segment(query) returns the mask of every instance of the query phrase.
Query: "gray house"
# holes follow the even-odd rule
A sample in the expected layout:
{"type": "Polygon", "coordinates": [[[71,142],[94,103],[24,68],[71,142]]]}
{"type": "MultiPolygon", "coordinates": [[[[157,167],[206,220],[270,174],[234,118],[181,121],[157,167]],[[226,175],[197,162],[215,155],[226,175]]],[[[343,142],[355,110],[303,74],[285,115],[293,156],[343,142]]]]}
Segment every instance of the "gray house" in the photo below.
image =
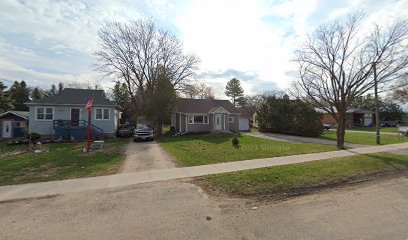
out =
{"type": "Polygon", "coordinates": [[[91,120],[93,135],[101,135],[109,137],[115,136],[120,117],[119,107],[114,102],[107,99],[103,90],[76,89],[70,88],[66,88],[57,95],[34,100],[25,103],[29,108],[29,133],[35,132],[47,137],[62,138],[69,138],[82,139],[86,137],[86,129],[88,125],[88,113],[85,109],[86,104],[90,98],[93,98],[92,115],[91,120]]]}
{"type": "Polygon", "coordinates": [[[228,131],[236,132],[239,131],[239,111],[230,101],[226,100],[204,99],[188,99],[182,98],[177,101],[175,110],[172,114],[171,119],[171,126],[175,128],[176,132],[180,133],[199,132],[228,131]]]}

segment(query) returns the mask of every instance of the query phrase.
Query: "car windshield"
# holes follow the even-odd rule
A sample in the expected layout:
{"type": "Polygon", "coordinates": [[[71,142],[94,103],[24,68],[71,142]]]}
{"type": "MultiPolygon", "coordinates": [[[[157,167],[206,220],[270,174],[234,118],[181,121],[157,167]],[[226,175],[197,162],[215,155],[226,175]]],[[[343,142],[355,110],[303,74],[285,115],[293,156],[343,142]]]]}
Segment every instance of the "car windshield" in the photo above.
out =
{"type": "Polygon", "coordinates": [[[145,124],[137,124],[137,127],[135,127],[139,130],[150,130],[151,129],[149,125],[145,124]]]}

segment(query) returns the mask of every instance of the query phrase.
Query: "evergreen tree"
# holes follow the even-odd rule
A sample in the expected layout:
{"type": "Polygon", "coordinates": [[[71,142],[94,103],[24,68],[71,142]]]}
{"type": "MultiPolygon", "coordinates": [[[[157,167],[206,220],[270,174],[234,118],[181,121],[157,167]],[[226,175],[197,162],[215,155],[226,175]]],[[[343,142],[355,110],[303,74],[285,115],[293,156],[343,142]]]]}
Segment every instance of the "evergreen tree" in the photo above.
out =
{"type": "Polygon", "coordinates": [[[6,87],[1,81],[0,83],[0,113],[5,112],[12,109],[14,107],[13,104],[14,102],[11,97],[9,93],[5,91],[6,87]]]}
{"type": "Polygon", "coordinates": [[[31,94],[31,98],[34,99],[40,99],[42,98],[44,94],[42,90],[38,87],[36,87],[32,90],[31,94]]]}
{"type": "Polygon", "coordinates": [[[59,81],[58,86],[54,84],[51,85],[50,89],[44,92],[44,96],[50,97],[48,96],[54,96],[60,93],[64,88],[64,85],[61,81],[60,83],[59,81]]]}
{"type": "Polygon", "coordinates": [[[225,92],[226,96],[230,97],[232,101],[235,106],[243,106],[245,102],[244,97],[244,91],[241,85],[240,80],[234,78],[230,80],[227,83],[225,92]]]}
{"type": "Polygon", "coordinates": [[[132,116],[131,109],[130,99],[130,95],[128,91],[127,86],[125,83],[120,83],[121,82],[116,82],[112,90],[113,100],[116,104],[122,108],[122,118],[124,119],[128,119],[132,116]]]}
{"type": "Polygon", "coordinates": [[[30,101],[29,97],[30,95],[30,91],[25,82],[26,81],[17,82],[16,80],[11,87],[9,91],[11,97],[15,103],[14,104],[14,110],[21,111],[28,111],[28,107],[23,103],[30,101]]]}

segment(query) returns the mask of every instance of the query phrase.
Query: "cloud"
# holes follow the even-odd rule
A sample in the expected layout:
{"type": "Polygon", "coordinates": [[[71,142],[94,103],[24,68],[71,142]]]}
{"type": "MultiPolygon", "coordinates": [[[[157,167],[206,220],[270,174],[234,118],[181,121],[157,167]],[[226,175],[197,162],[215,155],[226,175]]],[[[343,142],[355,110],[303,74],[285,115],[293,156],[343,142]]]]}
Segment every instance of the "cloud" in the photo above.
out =
{"type": "Polygon", "coordinates": [[[101,0],[56,1],[48,0],[34,0],[26,1],[4,0],[0,2],[0,77],[24,79],[31,85],[46,87],[51,83],[62,81],[94,81],[108,87],[112,80],[102,78],[94,69],[95,58],[92,54],[98,47],[97,32],[100,27],[109,22],[116,21],[126,22],[145,17],[154,19],[160,27],[168,29],[184,42],[186,52],[195,53],[201,58],[201,67],[198,76],[200,80],[214,87],[217,98],[225,98],[224,91],[226,81],[235,76],[241,80],[246,93],[257,93],[277,88],[285,89],[296,75],[296,65],[292,62],[293,52],[300,44],[305,34],[312,31],[318,25],[357,10],[366,10],[368,26],[374,22],[383,23],[388,22],[399,16],[408,16],[408,0],[394,0],[390,1],[376,0],[288,0],[284,1],[246,0],[229,1],[209,0],[205,1],[195,0],[191,1],[175,0],[125,0],[121,1],[101,0]]]}

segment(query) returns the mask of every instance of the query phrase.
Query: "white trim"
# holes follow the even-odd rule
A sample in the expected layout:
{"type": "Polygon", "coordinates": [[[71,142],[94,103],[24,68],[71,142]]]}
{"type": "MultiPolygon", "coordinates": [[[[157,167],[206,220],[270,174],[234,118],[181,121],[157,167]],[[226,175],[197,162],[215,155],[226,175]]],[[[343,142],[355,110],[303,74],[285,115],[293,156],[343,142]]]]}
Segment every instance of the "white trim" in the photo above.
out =
{"type": "Polygon", "coordinates": [[[181,118],[181,114],[180,113],[178,118],[179,120],[179,132],[182,132],[181,126],[182,124],[181,118]]]}
{"type": "Polygon", "coordinates": [[[40,107],[35,107],[34,113],[35,115],[35,120],[38,121],[53,121],[54,119],[55,111],[54,107],[48,106],[42,106],[40,107]],[[51,108],[52,110],[52,119],[45,119],[46,111],[47,108],[51,108]],[[45,109],[44,110],[44,119],[38,119],[38,112],[37,112],[39,108],[45,109]]]}
{"type": "Polygon", "coordinates": [[[188,125],[187,120],[188,120],[188,116],[186,114],[185,118],[185,122],[186,120],[185,125],[186,125],[185,128],[185,132],[188,132],[187,129],[188,129],[188,125]]]}
{"type": "Polygon", "coordinates": [[[110,112],[110,108],[95,108],[93,109],[94,115],[93,113],[94,117],[94,120],[97,121],[108,121],[112,118],[110,118],[111,114],[110,112]],[[98,109],[102,109],[102,119],[97,119],[96,116],[96,110],[98,109]],[[104,119],[104,109],[108,109],[109,114],[108,115],[108,119],[104,119]]]}
{"type": "Polygon", "coordinates": [[[226,130],[226,114],[224,114],[224,130],[226,130]]]}
{"type": "Polygon", "coordinates": [[[23,116],[12,111],[8,111],[0,114],[0,118],[7,114],[9,114],[9,113],[25,119],[28,120],[28,117],[23,116]]]}
{"type": "Polygon", "coordinates": [[[189,114],[191,115],[186,115],[186,124],[188,123],[190,125],[209,125],[209,115],[207,114],[203,114],[195,115],[189,114]],[[203,122],[201,123],[197,123],[194,121],[194,117],[198,117],[201,116],[203,117],[203,122]],[[193,117],[193,119],[192,123],[190,123],[189,118],[189,117],[193,117]],[[207,122],[204,121],[205,118],[207,118],[207,122]]]}
{"type": "Polygon", "coordinates": [[[226,113],[230,114],[230,112],[223,107],[221,106],[219,107],[215,107],[217,108],[213,111],[209,112],[209,113],[226,113]],[[221,109],[221,111],[219,112],[217,111],[219,110],[221,109]]]}

